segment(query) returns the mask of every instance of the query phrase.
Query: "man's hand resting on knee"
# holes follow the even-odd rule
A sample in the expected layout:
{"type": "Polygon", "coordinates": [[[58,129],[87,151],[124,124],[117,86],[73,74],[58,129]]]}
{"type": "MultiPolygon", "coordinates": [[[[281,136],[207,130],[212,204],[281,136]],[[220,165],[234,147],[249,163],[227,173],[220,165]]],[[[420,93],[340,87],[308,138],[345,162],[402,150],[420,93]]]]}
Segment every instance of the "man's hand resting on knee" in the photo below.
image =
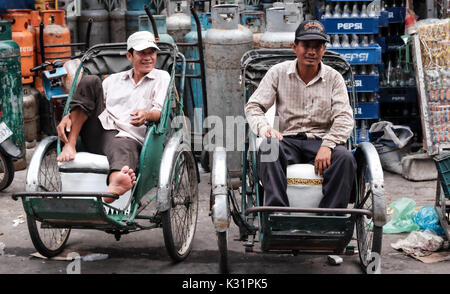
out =
{"type": "Polygon", "coordinates": [[[316,155],[314,164],[315,166],[315,171],[316,175],[320,175],[323,176],[323,172],[331,165],[331,150],[329,147],[321,146],[316,155]]]}

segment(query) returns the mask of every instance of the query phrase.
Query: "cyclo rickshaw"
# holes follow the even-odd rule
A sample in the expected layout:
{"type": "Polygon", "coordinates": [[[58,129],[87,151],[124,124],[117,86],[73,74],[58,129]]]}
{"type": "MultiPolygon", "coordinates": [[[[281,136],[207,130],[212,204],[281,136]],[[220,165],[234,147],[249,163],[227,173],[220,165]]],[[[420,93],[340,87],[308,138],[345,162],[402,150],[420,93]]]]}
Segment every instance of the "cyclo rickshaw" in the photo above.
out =
{"type": "MultiPolygon", "coordinates": [[[[26,191],[12,195],[15,200],[21,197],[27,217],[28,228],[33,244],[39,253],[47,257],[53,257],[62,252],[72,229],[90,229],[101,230],[114,235],[118,242],[122,234],[138,231],[162,227],[166,249],[173,261],[180,261],[186,258],[190,253],[195,232],[198,212],[198,172],[190,146],[186,141],[186,128],[182,113],[183,99],[178,93],[175,83],[175,77],[179,77],[180,87],[184,87],[185,57],[171,44],[158,42],[159,49],[156,67],[170,72],[171,78],[160,121],[149,125],[139,160],[136,184],[131,190],[109,205],[102,201],[103,197],[119,198],[106,192],[106,178],[109,167],[106,156],[83,152],[82,146],[77,144],[77,154],[74,161],[59,163],[55,160],[61,149],[61,142],[56,136],[46,137],[37,147],[29,164],[26,181],[26,191]]],[[[131,68],[131,63],[126,57],[126,43],[95,45],[84,53],[68,97],[70,102],[74,93],[79,75],[86,74],[103,76],[131,68]]],[[[65,103],[65,115],[69,112],[69,103],[65,103]]]]}
{"type": "MultiPolygon", "coordinates": [[[[288,195],[290,207],[272,207],[263,205],[264,190],[258,178],[257,149],[261,140],[250,130],[246,122],[245,132],[246,136],[242,156],[242,172],[239,185],[228,175],[225,148],[218,146],[214,149],[211,179],[211,213],[217,236],[219,253],[219,265],[221,272],[229,272],[227,246],[228,232],[231,217],[239,229],[239,238],[243,243],[246,252],[252,252],[255,242],[259,242],[262,252],[284,252],[296,254],[308,252],[338,254],[354,254],[354,247],[350,244],[355,228],[361,267],[366,271],[376,272],[379,268],[380,260],[374,253],[381,254],[382,242],[382,227],[386,221],[386,213],[383,186],[383,172],[376,148],[369,142],[356,143],[355,128],[347,145],[353,153],[357,162],[357,171],[351,197],[352,208],[318,208],[322,195],[322,177],[315,175],[313,165],[307,164],[289,165],[287,169],[288,195]],[[289,212],[289,214],[275,214],[275,212],[289,212]]],[[[275,64],[297,58],[291,49],[257,49],[246,52],[241,60],[244,99],[248,100],[269,68],[275,64]]],[[[354,81],[350,65],[344,58],[337,53],[326,51],[322,61],[340,72],[348,82],[352,107],[356,105],[354,81]]],[[[276,106],[272,106],[266,113],[269,122],[273,124],[276,106]]]]}

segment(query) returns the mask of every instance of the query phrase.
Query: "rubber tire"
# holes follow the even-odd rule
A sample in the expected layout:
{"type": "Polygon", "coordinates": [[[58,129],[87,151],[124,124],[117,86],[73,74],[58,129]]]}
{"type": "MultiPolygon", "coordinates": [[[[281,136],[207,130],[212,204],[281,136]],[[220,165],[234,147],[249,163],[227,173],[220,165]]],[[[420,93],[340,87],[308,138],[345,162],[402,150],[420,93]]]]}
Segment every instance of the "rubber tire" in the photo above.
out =
{"type": "Polygon", "coordinates": [[[1,152],[0,153],[0,164],[3,168],[4,171],[4,175],[0,183],[0,191],[4,190],[5,189],[10,186],[14,178],[15,172],[13,161],[11,157],[7,156],[1,152]]]}
{"type": "MultiPolygon", "coordinates": [[[[377,226],[373,225],[372,236],[372,243],[366,245],[372,247],[366,248],[362,247],[360,240],[365,239],[368,233],[370,233],[366,225],[364,225],[364,221],[365,216],[361,215],[356,215],[356,226],[358,249],[358,253],[360,260],[360,265],[363,271],[367,274],[367,267],[370,265],[374,258],[372,257],[371,261],[366,260],[367,253],[366,249],[370,249],[372,253],[373,252],[377,253],[381,258],[382,242],[382,234],[383,236],[382,227],[377,226]],[[365,229],[362,237],[357,227],[360,227],[363,226],[366,230],[365,229]]],[[[367,162],[363,157],[362,161],[358,162],[357,176],[358,188],[358,196],[359,198],[363,197],[366,193],[366,181],[365,183],[367,162]]],[[[372,207],[374,206],[373,203],[375,199],[372,193],[369,197],[372,202],[372,207]]],[[[356,207],[364,208],[359,205],[360,199],[355,202],[356,207]]]]}
{"type": "Polygon", "coordinates": [[[217,237],[219,252],[219,270],[221,274],[228,274],[229,272],[228,254],[227,241],[227,233],[226,231],[224,232],[217,232],[217,237]]]}
{"type": "MultiPolygon", "coordinates": [[[[183,253],[179,253],[175,245],[174,238],[172,230],[171,222],[172,206],[167,210],[162,212],[162,226],[165,245],[167,251],[169,255],[173,261],[178,262],[182,261],[187,258],[190,253],[192,249],[192,243],[194,238],[198,216],[198,208],[199,210],[198,201],[198,184],[197,173],[195,169],[195,161],[192,152],[185,150],[178,151],[175,162],[176,163],[180,157],[181,153],[185,153],[189,159],[192,171],[190,171],[190,180],[195,186],[196,195],[195,196],[195,204],[196,206],[194,226],[190,242],[183,253]]],[[[175,168],[173,168],[170,181],[170,188],[172,188],[172,181],[175,175],[175,168]]],[[[173,190],[168,194],[172,197],[173,190]]]]}
{"type": "MultiPolygon", "coordinates": [[[[71,229],[69,228],[67,234],[64,239],[57,248],[53,249],[48,248],[43,242],[39,233],[37,221],[31,216],[27,214],[27,223],[30,237],[34,246],[39,253],[46,257],[50,258],[56,256],[61,253],[64,249],[66,243],[70,235],[71,229]]],[[[42,158],[44,161],[48,153],[49,154],[55,151],[55,155],[56,156],[56,150],[57,142],[55,141],[48,145],[44,152],[44,156],[42,158]]],[[[41,162],[40,167],[38,172],[41,172],[42,165],[42,161],[41,162]]],[[[35,156],[40,156],[39,154],[35,154],[35,156]]],[[[56,157],[55,157],[55,163],[56,163],[56,157]]]]}
{"type": "Polygon", "coordinates": [[[68,232],[63,241],[57,248],[52,250],[53,249],[48,248],[43,242],[38,231],[37,225],[38,226],[37,222],[33,217],[29,216],[27,216],[27,222],[28,228],[32,242],[37,251],[44,256],[48,258],[50,258],[58,255],[63,251],[68,240],[70,235],[71,230],[69,229],[68,228],[68,232]]]}

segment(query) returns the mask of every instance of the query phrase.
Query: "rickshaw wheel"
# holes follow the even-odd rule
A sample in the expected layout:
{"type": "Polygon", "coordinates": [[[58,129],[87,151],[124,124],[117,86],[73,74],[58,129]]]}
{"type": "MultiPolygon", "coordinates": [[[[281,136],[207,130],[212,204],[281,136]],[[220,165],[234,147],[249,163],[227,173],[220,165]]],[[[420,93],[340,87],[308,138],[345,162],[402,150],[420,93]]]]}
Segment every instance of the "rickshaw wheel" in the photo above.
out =
{"type": "Polygon", "coordinates": [[[227,240],[227,231],[223,232],[217,232],[218,245],[219,253],[219,265],[220,273],[224,274],[229,273],[228,255],[227,240]]]}
{"type": "MultiPolygon", "coordinates": [[[[365,273],[369,270],[373,271],[373,266],[380,266],[380,264],[375,265],[374,262],[376,263],[380,261],[380,257],[382,246],[382,227],[375,226],[371,218],[366,215],[356,215],[356,231],[357,235],[358,251],[360,259],[360,264],[365,273]],[[376,252],[376,256],[372,254],[376,252]]],[[[366,182],[367,176],[367,163],[365,158],[358,163],[357,175],[358,191],[358,198],[355,204],[356,208],[371,210],[373,213],[374,202],[374,196],[370,188],[370,182],[366,182]]]]}
{"type": "Polygon", "coordinates": [[[194,158],[192,153],[185,145],[178,153],[176,157],[175,166],[173,167],[170,184],[170,198],[171,207],[162,213],[162,225],[165,244],[167,250],[171,258],[175,261],[182,261],[190,254],[192,247],[192,243],[195,232],[198,213],[198,182],[194,158]]]}
{"type": "MultiPolygon", "coordinates": [[[[31,239],[33,244],[40,254],[50,258],[55,256],[62,252],[70,234],[71,228],[54,228],[43,222],[38,221],[33,217],[27,214],[27,224],[31,239]]],[[[38,177],[39,182],[37,191],[48,192],[61,191],[61,182],[56,158],[57,156],[56,145],[56,141],[54,141],[46,148],[43,155],[39,166],[38,177]]]]}
{"type": "Polygon", "coordinates": [[[1,174],[0,181],[0,192],[8,187],[9,187],[12,182],[14,178],[15,171],[12,159],[9,157],[0,152],[0,176],[1,174]]]}

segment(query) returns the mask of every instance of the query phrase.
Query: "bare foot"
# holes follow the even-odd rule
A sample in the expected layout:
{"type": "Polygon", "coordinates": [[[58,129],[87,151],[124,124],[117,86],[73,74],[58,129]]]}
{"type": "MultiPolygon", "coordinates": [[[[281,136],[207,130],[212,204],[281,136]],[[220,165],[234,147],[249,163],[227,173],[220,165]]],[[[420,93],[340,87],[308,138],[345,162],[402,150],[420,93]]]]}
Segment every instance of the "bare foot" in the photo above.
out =
{"type": "Polygon", "coordinates": [[[65,162],[70,161],[75,159],[76,151],[75,147],[69,144],[65,144],[61,152],[57,158],[57,161],[61,162],[65,162]]]}
{"type": "MultiPolygon", "coordinates": [[[[110,174],[110,183],[106,192],[118,195],[122,195],[132,188],[136,182],[136,176],[133,170],[128,167],[129,166],[124,166],[121,171],[117,171],[110,174]]],[[[117,199],[106,197],[103,199],[105,203],[111,203],[117,199]]]]}

